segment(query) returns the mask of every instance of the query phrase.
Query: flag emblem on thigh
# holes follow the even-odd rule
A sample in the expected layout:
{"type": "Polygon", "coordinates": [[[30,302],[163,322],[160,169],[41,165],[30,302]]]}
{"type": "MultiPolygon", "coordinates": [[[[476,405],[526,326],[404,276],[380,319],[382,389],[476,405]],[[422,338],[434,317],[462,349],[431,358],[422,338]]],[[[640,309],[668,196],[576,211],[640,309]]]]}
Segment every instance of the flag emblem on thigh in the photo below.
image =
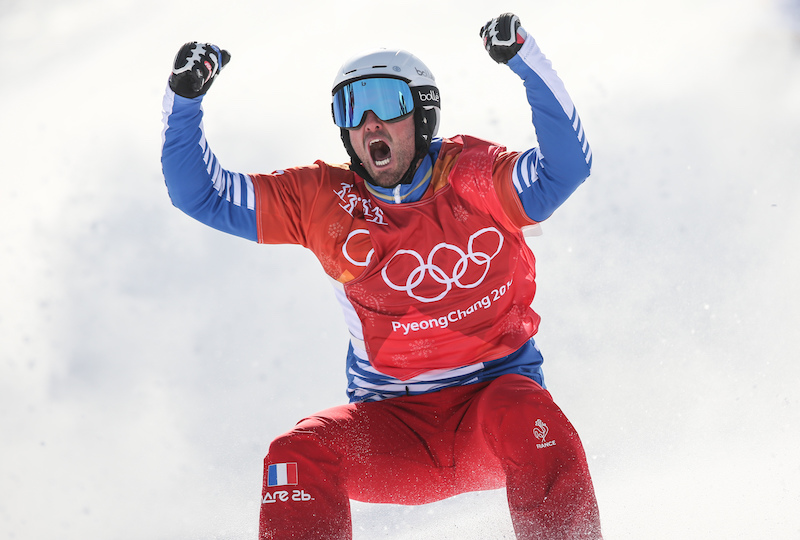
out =
{"type": "Polygon", "coordinates": [[[297,463],[283,463],[281,464],[272,464],[268,466],[267,483],[267,487],[273,487],[291,485],[298,485],[298,472],[297,463]]]}

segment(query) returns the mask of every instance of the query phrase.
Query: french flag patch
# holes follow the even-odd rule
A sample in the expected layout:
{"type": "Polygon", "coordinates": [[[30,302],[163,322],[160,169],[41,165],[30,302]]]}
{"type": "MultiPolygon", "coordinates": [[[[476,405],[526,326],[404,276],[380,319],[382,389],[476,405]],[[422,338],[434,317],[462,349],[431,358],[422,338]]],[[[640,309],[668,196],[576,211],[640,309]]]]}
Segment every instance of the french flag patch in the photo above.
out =
{"type": "Polygon", "coordinates": [[[297,463],[284,463],[280,464],[272,464],[268,466],[267,477],[267,487],[272,487],[292,485],[298,485],[298,474],[297,463]]]}

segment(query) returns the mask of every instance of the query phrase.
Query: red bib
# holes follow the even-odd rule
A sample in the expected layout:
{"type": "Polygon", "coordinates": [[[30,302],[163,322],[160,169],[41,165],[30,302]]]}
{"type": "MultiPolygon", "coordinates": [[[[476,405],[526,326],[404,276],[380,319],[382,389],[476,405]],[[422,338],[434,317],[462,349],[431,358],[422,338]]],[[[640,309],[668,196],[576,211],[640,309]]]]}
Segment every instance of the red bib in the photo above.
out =
{"type": "Polygon", "coordinates": [[[505,356],[516,350],[536,333],[540,317],[530,308],[535,292],[535,260],[521,233],[504,214],[493,185],[492,168],[494,157],[501,149],[477,138],[463,137],[454,140],[465,145],[448,179],[448,184],[431,197],[415,203],[385,204],[372,197],[360,178],[353,186],[382,209],[386,224],[369,223],[366,229],[354,231],[351,236],[368,235],[372,245],[365,272],[345,285],[345,294],[355,309],[363,328],[365,347],[371,364],[380,372],[405,380],[431,370],[456,368],[505,356]]]}

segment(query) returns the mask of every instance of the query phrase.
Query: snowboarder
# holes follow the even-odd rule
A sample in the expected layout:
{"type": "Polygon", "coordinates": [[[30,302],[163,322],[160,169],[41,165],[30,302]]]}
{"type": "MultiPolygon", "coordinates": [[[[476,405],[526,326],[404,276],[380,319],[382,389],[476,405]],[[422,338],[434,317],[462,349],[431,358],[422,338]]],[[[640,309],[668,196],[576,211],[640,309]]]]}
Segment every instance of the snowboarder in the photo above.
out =
{"type": "Polygon", "coordinates": [[[505,487],[517,538],[558,539],[601,539],[598,509],[584,451],[576,431],[545,389],[540,352],[534,341],[540,317],[530,308],[535,292],[534,259],[522,232],[544,220],[589,176],[592,158],[580,119],[564,85],[516,15],[506,13],[484,24],[479,33],[492,60],[506,65],[523,80],[540,146],[519,153],[471,136],[437,137],[442,99],[432,71],[419,58],[403,50],[372,50],[344,62],[332,84],[332,114],[351,162],[342,166],[323,162],[264,174],[240,174],[221,167],[203,132],[201,101],[231,55],[215,45],[191,42],[179,49],[164,100],[163,171],[173,205],[205,224],[258,243],[297,243],[313,251],[333,284],[351,334],[346,360],[349,403],[310,416],[272,442],[265,460],[260,523],[260,539],[352,539],[350,501],[418,505],[466,492],[505,487]]]}

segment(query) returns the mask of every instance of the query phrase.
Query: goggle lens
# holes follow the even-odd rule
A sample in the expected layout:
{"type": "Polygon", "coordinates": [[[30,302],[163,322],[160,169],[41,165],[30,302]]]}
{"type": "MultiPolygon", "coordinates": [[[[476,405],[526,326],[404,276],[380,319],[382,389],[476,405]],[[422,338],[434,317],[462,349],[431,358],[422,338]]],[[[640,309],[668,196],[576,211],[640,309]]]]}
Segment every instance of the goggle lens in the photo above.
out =
{"type": "Polygon", "coordinates": [[[366,112],[371,110],[379,119],[386,122],[399,119],[413,112],[413,99],[411,90],[405,81],[392,78],[365,78],[346,84],[334,93],[332,106],[334,122],[338,127],[349,129],[357,128],[363,123],[366,112]]]}

